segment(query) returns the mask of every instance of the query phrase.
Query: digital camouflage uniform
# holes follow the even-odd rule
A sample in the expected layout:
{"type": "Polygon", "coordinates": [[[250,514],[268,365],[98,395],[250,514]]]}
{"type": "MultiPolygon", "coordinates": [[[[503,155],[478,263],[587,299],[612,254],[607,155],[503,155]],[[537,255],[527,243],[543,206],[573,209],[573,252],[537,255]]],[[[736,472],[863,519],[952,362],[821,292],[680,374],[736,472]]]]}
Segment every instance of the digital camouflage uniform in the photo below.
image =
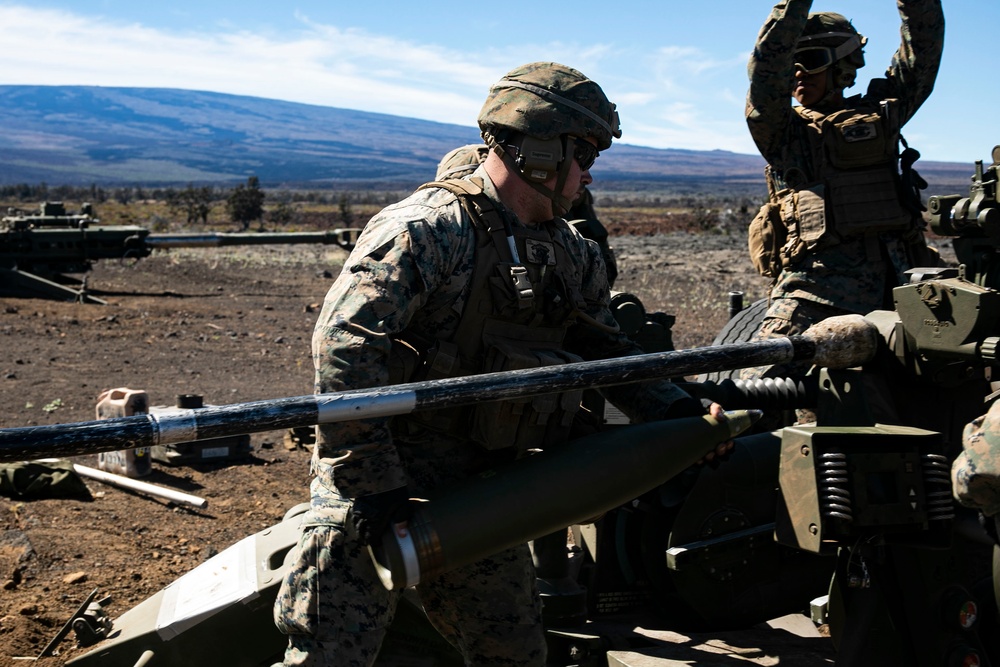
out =
{"type": "MultiPolygon", "coordinates": [[[[847,98],[842,105],[824,108],[822,99],[810,116],[792,105],[791,90],[794,79],[794,51],[810,14],[811,0],[784,0],[778,3],[762,28],[749,63],[750,86],[745,114],[751,135],[768,165],[772,202],[779,191],[805,189],[832,173],[828,154],[817,150],[819,124],[826,115],[849,108],[861,113],[881,113],[885,119],[880,126],[888,137],[894,136],[930,95],[937,74],[943,45],[944,23],[940,0],[898,0],[902,40],[884,77],[872,80],[865,94],[847,98]],[[879,104],[888,99],[895,100],[887,110],[879,104]]],[[[770,306],[758,337],[765,338],[801,333],[812,323],[829,316],[892,308],[891,288],[905,281],[903,272],[926,258],[913,256],[923,245],[918,216],[913,229],[839,238],[837,234],[827,234],[817,244],[779,272],[770,293],[770,306]]],[[[758,377],[765,369],[747,369],[744,378],[758,377]]],[[[831,203],[826,201],[827,215],[831,215],[831,203]]]]}
{"type": "MultiPolygon", "coordinates": [[[[415,416],[320,425],[313,463],[312,506],[307,515],[298,558],[280,592],[275,606],[276,623],[291,637],[285,665],[369,666],[375,657],[398,600],[399,592],[385,591],[347,516],[353,498],[407,486],[414,497],[448,482],[462,479],[518,454],[517,447],[489,452],[466,436],[432,430],[415,416]]],[[[389,384],[392,338],[402,336],[425,340],[449,340],[459,326],[476,266],[476,238],[469,215],[454,192],[430,186],[383,210],[368,223],[324,303],[312,340],[318,393],[389,384]]],[[[467,665],[543,665],[546,656],[534,570],[527,544],[424,582],[417,587],[425,611],[436,628],[463,653],[467,665]]],[[[590,360],[642,352],[620,333],[608,308],[609,290],[599,249],[562,221],[547,223],[571,261],[556,268],[569,284],[580,284],[584,304],[581,318],[597,321],[600,326],[578,323],[568,328],[565,350],[590,360]]],[[[604,393],[636,421],[702,413],[701,405],[667,381],[615,387],[604,393]]],[[[516,228],[521,223],[504,209],[483,167],[470,178],[482,179],[483,190],[516,228]]]]}
{"type": "Polygon", "coordinates": [[[954,495],[961,504],[981,510],[987,516],[1000,516],[1000,402],[994,402],[987,414],[978,418],[966,426],[963,436],[963,451],[955,460],[952,467],[952,478],[954,495]]]}

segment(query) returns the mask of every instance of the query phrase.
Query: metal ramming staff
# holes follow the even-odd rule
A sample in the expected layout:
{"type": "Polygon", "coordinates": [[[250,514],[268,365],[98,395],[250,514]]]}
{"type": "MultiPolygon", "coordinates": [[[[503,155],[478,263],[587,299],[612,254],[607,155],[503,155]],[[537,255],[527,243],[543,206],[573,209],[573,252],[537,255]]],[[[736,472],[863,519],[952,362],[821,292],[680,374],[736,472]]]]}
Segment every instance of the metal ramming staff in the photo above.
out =
{"type": "Polygon", "coordinates": [[[264,233],[199,233],[151,234],[137,238],[136,242],[150,249],[167,249],[174,248],[207,247],[284,244],[308,244],[321,243],[327,245],[334,244],[342,246],[351,246],[355,241],[360,230],[356,229],[336,229],[326,232],[264,233]]]}
{"type": "Polygon", "coordinates": [[[875,356],[878,334],[874,326],[858,315],[826,319],[800,336],[746,343],[690,349],[514,371],[501,372],[326,394],[270,399],[160,415],[146,414],[86,422],[0,429],[0,462],[50,457],[62,457],[171,444],[342,421],[407,414],[419,410],[458,406],[484,401],[497,401],[584,388],[616,385],[709,372],[806,360],[830,368],[844,368],[861,364],[875,356]]]}

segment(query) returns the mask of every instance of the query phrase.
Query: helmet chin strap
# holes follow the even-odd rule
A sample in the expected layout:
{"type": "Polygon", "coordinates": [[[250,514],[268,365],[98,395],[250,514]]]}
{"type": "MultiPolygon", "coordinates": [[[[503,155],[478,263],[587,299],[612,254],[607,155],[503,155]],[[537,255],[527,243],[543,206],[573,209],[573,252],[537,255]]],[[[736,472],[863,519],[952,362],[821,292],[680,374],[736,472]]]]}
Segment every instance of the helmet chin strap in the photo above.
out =
{"type": "Polygon", "coordinates": [[[817,109],[824,109],[833,106],[841,106],[843,99],[843,87],[838,85],[837,77],[834,71],[836,64],[826,70],[826,83],[827,89],[822,98],[812,106],[817,109]]]}
{"type": "Polygon", "coordinates": [[[562,138],[563,148],[563,157],[558,166],[556,185],[554,189],[549,189],[539,182],[530,180],[522,171],[517,164],[515,157],[499,143],[494,143],[494,149],[508,166],[530,187],[551,201],[553,217],[562,217],[572,208],[573,200],[566,197],[561,194],[568,179],[571,163],[574,158],[571,138],[565,134],[562,138]]]}

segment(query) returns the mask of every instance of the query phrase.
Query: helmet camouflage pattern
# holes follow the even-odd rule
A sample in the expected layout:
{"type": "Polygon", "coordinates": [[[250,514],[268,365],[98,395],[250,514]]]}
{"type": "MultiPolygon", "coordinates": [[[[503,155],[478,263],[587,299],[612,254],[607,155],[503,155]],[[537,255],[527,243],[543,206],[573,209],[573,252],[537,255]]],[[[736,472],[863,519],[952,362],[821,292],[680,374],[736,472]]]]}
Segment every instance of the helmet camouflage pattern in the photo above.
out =
{"type": "Polygon", "coordinates": [[[484,135],[498,136],[505,128],[545,141],[565,134],[582,138],[595,137],[600,151],[609,148],[613,139],[621,136],[616,106],[610,102],[599,85],[574,69],[553,62],[537,62],[521,66],[511,71],[492,87],[479,115],[478,124],[484,135]]]}

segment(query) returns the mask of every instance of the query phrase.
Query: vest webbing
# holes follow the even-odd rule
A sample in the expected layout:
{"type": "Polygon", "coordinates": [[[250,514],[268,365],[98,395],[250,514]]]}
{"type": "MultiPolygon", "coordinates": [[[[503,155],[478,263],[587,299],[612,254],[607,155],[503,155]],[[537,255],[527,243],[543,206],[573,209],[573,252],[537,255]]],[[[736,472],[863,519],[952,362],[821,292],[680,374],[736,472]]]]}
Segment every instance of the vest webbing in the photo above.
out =
{"type": "MultiPolygon", "coordinates": [[[[581,285],[564,284],[564,295],[571,302],[565,307],[566,317],[560,322],[545,321],[544,294],[540,293],[547,286],[544,269],[531,270],[515,262],[508,244],[508,228],[504,223],[504,212],[483,191],[482,180],[474,178],[427,183],[417,189],[442,188],[455,194],[472,223],[476,234],[475,263],[466,300],[454,335],[445,340],[439,339],[429,343],[430,349],[418,349],[425,362],[415,379],[438,379],[498,370],[486,367],[488,352],[495,352],[490,346],[499,340],[512,345],[514,359],[533,349],[545,350],[541,356],[560,364],[573,359],[561,350],[566,331],[573,322],[573,314],[584,306],[581,285]],[[507,305],[496,302],[499,292],[510,293],[515,294],[507,305]]],[[[412,414],[402,421],[416,422],[425,427],[469,437],[469,423],[476,420],[476,409],[452,408],[412,414]]],[[[568,266],[570,258],[546,225],[536,228],[514,227],[512,231],[519,240],[547,242],[553,248],[554,257],[550,264],[568,266]]],[[[557,219],[552,224],[569,226],[564,221],[557,219]]],[[[529,406],[523,410],[529,416],[529,406]]]]}

